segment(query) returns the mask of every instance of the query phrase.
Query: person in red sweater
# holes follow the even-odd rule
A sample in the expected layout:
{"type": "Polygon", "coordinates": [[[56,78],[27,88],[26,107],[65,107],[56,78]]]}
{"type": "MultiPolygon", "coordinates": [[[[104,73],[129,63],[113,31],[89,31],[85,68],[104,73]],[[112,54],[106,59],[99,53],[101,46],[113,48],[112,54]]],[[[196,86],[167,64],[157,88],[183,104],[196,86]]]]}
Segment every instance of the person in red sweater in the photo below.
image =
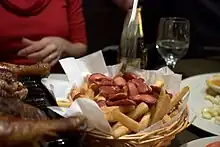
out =
{"type": "Polygon", "coordinates": [[[57,63],[59,59],[70,56],[77,57],[84,55],[86,52],[86,40],[85,25],[84,18],[82,12],[82,4],[81,0],[1,0],[0,5],[0,60],[6,62],[17,64],[33,64],[40,61],[42,62],[49,63],[53,66],[57,63]]]}

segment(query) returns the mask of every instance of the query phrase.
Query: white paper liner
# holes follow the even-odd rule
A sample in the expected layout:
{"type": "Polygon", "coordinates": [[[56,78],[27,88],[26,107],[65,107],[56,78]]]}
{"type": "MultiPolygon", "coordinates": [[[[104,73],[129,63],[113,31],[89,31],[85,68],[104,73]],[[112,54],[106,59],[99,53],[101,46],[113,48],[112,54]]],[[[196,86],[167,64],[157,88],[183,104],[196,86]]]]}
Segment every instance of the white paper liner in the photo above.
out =
{"type": "MultiPolygon", "coordinates": [[[[59,61],[65,72],[67,76],[69,81],[65,81],[52,79],[50,77],[42,79],[42,83],[51,91],[52,91],[54,95],[57,100],[67,100],[67,96],[73,86],[79,87],[83,84],[85,77],[93,73],[101,73],[109,76],[113,76],[117,75],[120,71],[122,64],[119,64],[111,66],[106,66],[101,50],[97,52],[79,59],[71,58],[66,58],[59,61]]],[[[108,122],[104,118],[104,114],[94,101],[84,98],[80,98],[73,102],[70,108],[48,107],[53,111],[61,115],[62,116],[67,117],[75,115],[79,113],[85,115],[88,120],[88,131],[89,131],[95,134],[101,134],[104,136],[108,136],[112,134],[111,128],[108,122]]],[[[178,74],[173,73],[168,67],[164,67],[158,70],[144,70],[136,69],[132,67],[128,67],[127,70],[128,72],[132,72],[136,74],[145,79],[147,84],[153,84],[157,80],[163,80],[165,83],[165,88],[170,92],[175,93],[180,90],[180,85],[182,76],[178,74]]],[[[179,114],[173,118],[172,122],[173,121],[177,120],[181,115],[186,107],[187,102],[189,95],[188,92],[184,97],[183,103],[178,107],[179,114]]],[[[153,130],[157,128],[161,128],[165,126],[170,124],[171,122],[164,124],[163,125],[161,121],[141,131],[142,132],[148,132],[153,130]]]]}

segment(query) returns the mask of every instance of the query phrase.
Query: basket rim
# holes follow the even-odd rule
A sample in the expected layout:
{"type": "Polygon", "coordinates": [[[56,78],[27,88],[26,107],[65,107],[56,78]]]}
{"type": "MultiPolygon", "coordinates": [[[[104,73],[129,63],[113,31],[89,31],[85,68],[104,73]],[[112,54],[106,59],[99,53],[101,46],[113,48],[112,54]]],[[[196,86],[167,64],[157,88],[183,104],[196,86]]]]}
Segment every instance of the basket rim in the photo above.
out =
{"type": "Polygon", "coordinates": [[[185,109],[179,119],[175,121],[166,127],[157,129],[151,132],[146,132],[134,134],[131,134],[132,137],[128,136],[125,135],[119,138],[115,138],[112,136],[104,136],[88,132],[88,135],[94,138],[94,139],[117,141],[128,141],[133,143],[131,144],[143,144],[157,141],[165,138],[170,136],[174,136],[185,129],[186,128],[190,125],[188,120],[189,116],[189,110],[187,105],[185,109]],[[158,132],[163,132],[158,135],[157,136],[158,132]],[[138,136],[136,135],[138,134],[138,136]],[[134,136],[136,137],[133,137],[134,136]]]}

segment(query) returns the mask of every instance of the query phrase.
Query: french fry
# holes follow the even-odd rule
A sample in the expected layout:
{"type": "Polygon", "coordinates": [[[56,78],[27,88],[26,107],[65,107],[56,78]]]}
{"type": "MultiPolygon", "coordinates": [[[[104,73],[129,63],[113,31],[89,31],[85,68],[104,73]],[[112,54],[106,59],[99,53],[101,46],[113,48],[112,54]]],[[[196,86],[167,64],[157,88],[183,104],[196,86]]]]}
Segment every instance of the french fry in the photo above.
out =
{"type": "Polygon", "coordinates": [[[154,109],[156,109],[154,114],[152,114],[152,119],[150,124],[152,125],[153,124],[159,121],[160,120],[162,120],[164,116],[168,113],[170,106],[170,101],[171,101],[169,97],[165,92],[164,88],[162,88],[158,99],[157,100],[156,108],[154,109]]]}
{"type": "Polygon", "coordinates": [[[149,112],[144,115],[139,123],[140,125],[140,129],[142,130],[148,127],[150,123],[151,119],[151,113],[149,112]]]}
{"type": "Polygon", "coordinates": [[[102,107],[101,110],[102,110],[104,114],[105,120],[107,120],[112,123],[112,122],[116,122],[118,120],[115,120],[112,114],[113,111],[119,110],[119,107],[117,106],[112,106],[110,107],[102,107]]]}
{"type": "Polygon", "coordinates": [[[112,106],[110,107],[102,107],[101,110],[103,111],[105,119],[112,123],[112,122],[116,122],[118,121],[114,119],[112,113],[112,112],[117,110],[118,111],[123,112],[121,113],[126,113],[130,111],[135,109],[135,107],[133,106],[112,106]]]}
{"type": "MultiPolygon", "coordinates": [[[[118,126],[115,130],[113,130],[114,137],[118,138],[118,137],[131,133],[132,131],[128,128],[122,125],[118,126]]],[[[150,121],[151,113],[149,112],[144,115],[139,123],[140,127],[140,131],[141,130],[148,127],[150,123],[150,121]]]]}
{"type": "Polygon", "coordinates": [[[89,87],[88,88],[88,83],[86,82],[84,82],[81,88],[85,90],[86,91],[87,91],[89,87]]]}
{"type": "Polygon", "coordinates": [[[171,121],[171,117],[170,116],[166,114],[163,118],[162,122],[163,120],[163,123],[167,123],[167,122],[171,121]]]}
{"type": "Polygon", "coordinates": [[[84,94],[88,96],[88,98],[92,99],[93,101],[94,97],[94,91],[91,89],[87,89],[86,93],[84,94]]]}
{"type": "Polygon", "coordinates": [[[187,86],[183,88],[182,88],[180,92],[177,94],[171,99],[169,111],[173,109],[173,107],[175,107],[182,99],[184,95],[188,92],[189,92],[189,87],[187,86]]]}
{"type": "Polygon", "coordinates": [[[119,106],[119,110],[123,113],[126,114],[124,113],[128,113],[134,110],[135,108],[135,106],[119,106]]]}
{"type": "Polygon", "coordinates": [[[178,110],[175,110],[169,115],[171,118],[175,116],[179,113],[178,110]]]}
{"type": "Polygon", "coordinates": [[[74,100],[80,96],[81,95],[80,90],[79,88],[73,88],[70,93],[69,95],[72,100],[74,100]]]}
{"type": "Polygon", "coordinates": [[[126,127],[122,125],[117,128],[118,129],[113,130],[113,134],[115,138],[117,138],[124,135],[131,133],[131,130],[130,130],[126,127]]]}
{"type": "Polygon", "coordinates": [[[70,107],[72,103],[73,102],[61,101],[57,101],[58,106],[61,107],[70,107]]]}
{"type": "Polygon", "coordinates": [[[154,85],[161,88],[164,86],[164,81],[160,80],[157,80],[154,85]]]}
{"type": "MultiPolygon", "coordinates": [[[[134,110],[129,113],[128,114],[127,116],[135,120],[136,120],[142,117],[143,115],[149,111],[149,109],[148,105],[144,103],[140,103],[134,110]]],[[[114,130],[121,126],[124,126],[119,122],[117,123],[114,125],[113,125],[112,129],[114,130]]]]}
{"type": "Polygon", "coordinates": [[[140,127],[139,123],[129,117],[117,110],[115,111],[113,111],[112,115],[114,116],[112,117],[126,127],[134,132],[138,132],[140,131],[140,127]]]}
{"type": "Polygon", "coordinates": [[[106,98],[102,96],[99,96],[99,95],[95,97],[94,100],[99,101],[106,100],[106,98]]]}

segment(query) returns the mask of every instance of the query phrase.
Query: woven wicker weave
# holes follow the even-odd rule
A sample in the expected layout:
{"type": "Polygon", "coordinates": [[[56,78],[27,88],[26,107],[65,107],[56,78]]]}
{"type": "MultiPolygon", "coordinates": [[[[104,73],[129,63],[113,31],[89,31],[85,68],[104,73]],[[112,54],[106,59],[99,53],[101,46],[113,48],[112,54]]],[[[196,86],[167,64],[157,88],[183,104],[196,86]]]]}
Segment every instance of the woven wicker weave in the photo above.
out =
{"type": "Polygon", "coordinates": [[[91,147],[167,147],[175,137],[178,133],[182,131],[189,126],[188,117],[188,109],[186,108],[184,112],[179,118],[179,119],[174,122],[168,126],[160,129],[155,130],[151,132],[145,133],[136,134],[128,135],[120,137],[120,139],[114,139],[106,138],[102,136],[91,134],[88,135],[88,139],[89,145],[91,147]]]}

